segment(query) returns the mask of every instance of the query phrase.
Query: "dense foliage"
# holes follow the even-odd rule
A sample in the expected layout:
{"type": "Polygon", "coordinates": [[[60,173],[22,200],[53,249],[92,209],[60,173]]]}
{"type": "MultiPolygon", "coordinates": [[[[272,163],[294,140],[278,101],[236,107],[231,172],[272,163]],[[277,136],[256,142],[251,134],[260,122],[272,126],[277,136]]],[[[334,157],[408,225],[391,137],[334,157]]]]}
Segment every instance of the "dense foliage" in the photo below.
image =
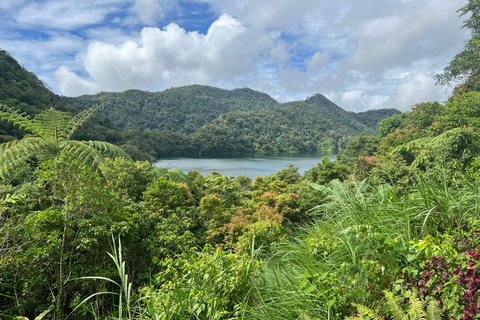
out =
{"type": "Polygon", "coordinates": [[[73,98],[62,98],[81,110],[100,102],[104,107],[101,111],[111,119],[113,124],[123,130],[120,146],[135,159],[153,161],[163,156],[182,155],[207,155],[257,153],[272,152],[298,152],[324,150],[338,150],[344,148],[346,142],[362,132],[377,132],[379,121],[400,112],[394,109],[373,110],[358,114],[345,111],[322,95],[318,94],[303,101],[281,104],[265,94],[248,89],[225,90],[206,86],[193,85],[171,89],[155,93],[136,90],[130,90],[120,93],[103,93],[73,98]]]}

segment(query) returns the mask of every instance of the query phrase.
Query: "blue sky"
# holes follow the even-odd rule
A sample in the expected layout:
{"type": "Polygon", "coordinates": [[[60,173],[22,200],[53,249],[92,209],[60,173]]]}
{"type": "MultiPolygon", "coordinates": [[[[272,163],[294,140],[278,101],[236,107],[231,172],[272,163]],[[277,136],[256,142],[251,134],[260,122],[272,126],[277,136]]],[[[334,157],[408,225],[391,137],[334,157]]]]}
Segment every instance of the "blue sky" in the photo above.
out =
{"type": "Polygon", "coordinates": [[[447,99],[446,88],[435,85],[434,75],[442,70],[461,48],[468,36],[456,11],[465,4],[465,0],[202,0],[195,1],[151,0],[0,0],[0,48],[5,49],[29,70],[37,74],[55,93],[71,96],[107,91],[121,91],[133,88],[159,92],[176,85],[203,84],[229,89],[247,87],[267,93],[280,102],[303,99],[316,93],[322,93],[345,109],[356,111],[392,107],[405,111],[418,102],[447,99]]]}

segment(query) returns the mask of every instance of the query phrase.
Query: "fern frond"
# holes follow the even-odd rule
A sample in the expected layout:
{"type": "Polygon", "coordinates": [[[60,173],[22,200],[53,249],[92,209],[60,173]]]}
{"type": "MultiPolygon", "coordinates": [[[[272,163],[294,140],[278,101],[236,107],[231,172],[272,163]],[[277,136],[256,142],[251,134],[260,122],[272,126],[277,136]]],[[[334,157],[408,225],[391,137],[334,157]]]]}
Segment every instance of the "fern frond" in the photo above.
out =
{"type": "Polygon", "coordinates": [[[399,305],[395,300],[392,294],[390,293],[386,293],[387,301],[388,306],[391,308],[391,312],[394,320],[404,320],[406,316],[404,311],[401,309],[399,305]]]}
{"type": "Polygon", "coordinates": [[[427,310],[427,319],[430,320],[441,320],[442,318],[442,314],[439,307],[439,303],[437,301],[433,300],[432,300],[428,303],[427,310]]]}
{"type": "Polygon", "coordinates": [[[14,126],[19,126],[19,128],[32,133],[36,133],[35,126],[30,117],[23,112],[14,108],[9,108],[5,105],[0,105],[0,120],[3,121],[12,122],[14,126]]]}
{"type": "Polygon", "coordinates": [[[454,128],[434,137],[427,137],[416,139],[414,140],[396,147],[390,152],[390,156],[396,153],[404,150],[408,151],[413,150],[418,150],[419,153],[413,162],[411,167],[416,167],[425,161],[427,158],[430,150],[440,148],[443,143],[456,134],[460,132],[463,128],[454,128]]]}
{"type": "Polygon", "coordinates": [[[58,146],[61,141],[67,139],[67,132],[71,118],[68,114],[55,109],[51,107],[51,108],[44,110],[39,114],[35,118],[33,121],[35,125],[35,130],[38,135],[47,140],[52,140],[58,146]]]}
{"type": "Polygon", "coordinates": [[[105,163],[105,159],[102,153],[91,146],[82,142],[73,140],[65,141],[61,144],[61,150],[72,152],[81,162],[89,167],[93,170],[97,170],[101,163],[105,163]]]}
{"type": "Polygon", "coordinates": [[[157,178],[168,174],[168,170],[166,168],[160,167],[153,167],[152,171],[156,179],[157,178]]]}
{"type": "Polygon", "coordinates": [[[374,320],[383,320],[376,312],[369,308],[360,304],[353,303],[351,304],[358,308],[357,309],[360,314],[359,319],[374,320]]]}
{"type": "Polygon", "coordinates": [[[424,310],[422,301],[417,297],[416,293],[412,293],[411,297],[409,299],[409,307],[407,315],[403,318],[406,320],[425,320],[426,318],[426,314],[424,310]]]}
{"type": "Polygon", "coordinates": [[[91,141],[85,142],[73,140],[62,141],[61,149],[72,152],[78,159],[93,170],[97,171],[107,167],[105,157],[113,158],[118,157],[123,157],[133,162],[129,156],[120,148],[109,143],[100,141],[91,141]]]}
{"type": "Polygon", "coordinates": [[[169,170],[168,171],[168,176],[171,181],[178,183],[183,183],[187,184],[190,189],[191,190],[195,190],[196,186],[190,178],[183,173],[180,169],[174,168],[169,170]]]}
{"type": "Polygon", "coordinates": [[[67,139],[70,139],[74,132],[88,120],[91,118],[98,109],[100,109],[101,105],[96,105],[88,109],[84,110],[79,113],[73,118],[69,121],[70,128],[68,128],[67,133],[67,139]]]}
{"type": "Polygon", "coordinates": [[[41,160],[48,159],[58,151],[52,143],[39,137],[34,137],[25,137],[24,139],[11,141],[0,145],[0,177],[3,179],[7,179],[12,175],[16,168],[27,164],[33,157],[37,157],[41,160]]]}
{"type": "Polygon", "coordinates": [[[113,159],[117,157],[122,157],[128,160],[133,162],[133,161],[129,155],[124,152],[121,148],[110,143],[101,141],[90,141],[92,140],[85,142],[79,142],[89,146],[100,152],[103,156],[108,157],[113,159]]]}

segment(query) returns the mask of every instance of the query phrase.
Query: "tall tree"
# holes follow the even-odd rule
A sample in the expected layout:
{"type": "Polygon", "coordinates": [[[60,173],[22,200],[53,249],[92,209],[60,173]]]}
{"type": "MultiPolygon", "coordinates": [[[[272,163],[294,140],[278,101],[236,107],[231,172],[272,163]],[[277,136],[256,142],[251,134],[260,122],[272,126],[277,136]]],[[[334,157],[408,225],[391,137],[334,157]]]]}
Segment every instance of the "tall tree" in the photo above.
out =
{"type": "Polygon", "coordinates": [[[465,43],[463,50],[457,54],[441,74],[436,74],[437,83],[444,85],[450,85],[458,83],[462,85],[457,87],[457,91],[480,91],[480,1],[476,0],[468,0],[468,3],[457,11],[462,16],[469,16],[469,18],[464,21],[462,28],[470,30],[470,37],[465,43]]]}

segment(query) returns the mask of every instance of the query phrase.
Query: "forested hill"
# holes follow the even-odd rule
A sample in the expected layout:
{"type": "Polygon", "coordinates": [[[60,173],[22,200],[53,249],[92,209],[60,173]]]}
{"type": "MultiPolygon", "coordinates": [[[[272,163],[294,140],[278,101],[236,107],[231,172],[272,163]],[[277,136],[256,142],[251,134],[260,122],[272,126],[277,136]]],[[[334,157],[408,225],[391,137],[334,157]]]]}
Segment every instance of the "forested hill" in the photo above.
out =
{"type": "Polygon", "coordinates": [[[36,114],[47,108],[53,107],[56,109],[64,111],[71,111],[74,109],[66,103],[57,95],[50,91],[42,81],[33,73],[28,71],[22,66],[11,56],[4,50],[0,50],[0,103],[4,104],[10,107],[14,107],[30,114],[36,114]]]}
{"type": "MultiPolygon", "coordinates": [[[[4,50],[0,50],[0,103],[9,107],[14,107],[30,115],[34,115],[49,107],[64,111],[72,111],[73,108],[61,100],[59,96],[50,91],[40,79],[33,73],[28,71],[4,50]]],[[[4,122],[0,122],[0,143],[13,139],[15,137],[22,137],[25,131],[14,128],[12,124],[4,122]]]]}
{"type": "Polygon", "coordinates": [[[380,121],[395,114],[402,114],[399,110],[391,108],[387,108],[385,109],[369,110],[362,112],[357,113],[353,112],[348,112],[354,119],[370,128],[374,129],[374,131],[378,133],[380,121]]]}
{"type": "Polygon", "coordinates": [[[120,93],[110,92],[102,92],[95,95],[85,95],[73,98],[63,96],[64,100],[79,109],[85,109],[97,104],[103,104],[104,108],[100,112],[104,113],[112,122],[114,126],[120,129],[129,128],[169,130],[174,132],[193,133],[203,125],[211,122],[221,114],[232,112],[245,112],[264,109],[271,109],[280,104],[268,95],[248,88],[228,90],[208,86],[196,85],[189,86],[177,87],[154,93],[137,90],[128,90],[120,93]]]}
{"type": "MultiPolygon", "coordinates": [[[[33,118],[42,111],[51,107],[58,110],[70,113],[72,115],[76,114],[80,111],[62,100],[60,96],[52,92],[34,73],[27,70],[22,66],[6,51],[0,49],[0,104],[20,110],[33,118]]],[[[81,127],[74,135],[75,139],[84,140],[99,140],[108,141],[113,143],[118,142],[121,137],[120,132],[112,128],[109,121],[105,116],[98,114],[89,120],[88,126],[81,127]]],[[[23,137],[26,131],[5,121],[0,121],[0,143],[23,137]]]]}
{"type": "Polygon", "coordinates": [[[317,111],[322,114],[324,118],[328,119],[334,123],[346,128],[350,131],[357,133],[366,132],[373,132],[373,130],[364,124],[355,119],[354,113],[346,111],[331,101],[321,94],[317,94],[313,96],[306,99],[305,103],[316,107],[317,111]]]}
{"type": "MultiPolygon", "coordinates": [[[[270,110],[291,104],[283,104],[279,103],[267,94],[247,88],[228,90],[202,85],[191,85],[178,87],[155,93],[138,90],[129,90],[122,92],[103,92],[93,95],[85,95],[77,97],[63,97],[64,101],[69,103],[79,109],[85,109],[97,104],[103,104],[104,108],[100,112],[106,115],[115,127],[122,130],[128,128],[165,130],[187,134],[194,133],[203,126],[211,123],[221,115],[231,112],[242,113],[261,110],[270,110]]],[[[374,110],[364,113],[347,112],[321,94],[317,94],[301,102],[316,107],[316,111],[325,119],[341,126],[348,127],[352,133],[371,132],[378,130],[377,123],[384,118],[400,112],[394,109],[374,110]]]]}

